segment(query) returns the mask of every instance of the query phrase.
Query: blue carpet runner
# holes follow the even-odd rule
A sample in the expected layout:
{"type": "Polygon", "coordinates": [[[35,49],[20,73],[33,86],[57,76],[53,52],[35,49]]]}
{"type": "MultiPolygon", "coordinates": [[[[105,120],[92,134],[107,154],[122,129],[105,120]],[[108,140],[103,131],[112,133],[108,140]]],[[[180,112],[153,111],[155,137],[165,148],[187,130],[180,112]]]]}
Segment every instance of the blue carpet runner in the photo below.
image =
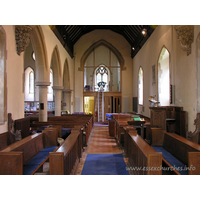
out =
{"type": "Polygon", "coordinates": [[[128,171],[126,169],[126,165],[123,158],[122,154],[88,154],[82,171],[82,175],[129,175],[128,171]]]}

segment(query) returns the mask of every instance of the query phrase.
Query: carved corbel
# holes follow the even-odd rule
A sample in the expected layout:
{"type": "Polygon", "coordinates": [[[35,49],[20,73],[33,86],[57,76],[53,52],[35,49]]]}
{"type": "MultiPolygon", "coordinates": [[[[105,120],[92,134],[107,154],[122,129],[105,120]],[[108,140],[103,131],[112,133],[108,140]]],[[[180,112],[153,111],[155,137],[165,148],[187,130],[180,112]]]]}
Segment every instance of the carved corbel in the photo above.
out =
{"type": "Polygon", "coordinates": [[[15,37],[17,50],[17,54],[20,55],[21,52],[25,51],[29,44],[30,40],[30,34],[32,30],[33,30],[31,26],[25,25],[16,25],[15,28],[15,37]]]}
{"type": "Polygon", "coordinates": [[[194,39],[194,26],[192,25],[178,25],[174,26],[174,27],[177,33],[179,41],[180,41],[180,44],[182,49],[187,52],[187,57],[190,53],[191,55],[191,44],[193,43],[194,39]]]}

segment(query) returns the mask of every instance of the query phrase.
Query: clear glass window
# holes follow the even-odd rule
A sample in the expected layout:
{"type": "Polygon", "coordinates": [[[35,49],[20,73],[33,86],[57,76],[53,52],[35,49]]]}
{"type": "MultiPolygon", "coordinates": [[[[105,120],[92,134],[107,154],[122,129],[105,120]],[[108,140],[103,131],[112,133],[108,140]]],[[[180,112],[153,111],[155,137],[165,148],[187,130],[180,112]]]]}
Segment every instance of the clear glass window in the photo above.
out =
{"type": "Polygon", "coordinates": [[[29,93],[32,94],[34,93],[34,74],[32,70],[29,74],[29,93]]]}
{"type": "Polygon", "coordinates": [[[143,70],[140,66],[138,77],[138,96],[139,104],[142,105],[143,105],[143,70]]]}

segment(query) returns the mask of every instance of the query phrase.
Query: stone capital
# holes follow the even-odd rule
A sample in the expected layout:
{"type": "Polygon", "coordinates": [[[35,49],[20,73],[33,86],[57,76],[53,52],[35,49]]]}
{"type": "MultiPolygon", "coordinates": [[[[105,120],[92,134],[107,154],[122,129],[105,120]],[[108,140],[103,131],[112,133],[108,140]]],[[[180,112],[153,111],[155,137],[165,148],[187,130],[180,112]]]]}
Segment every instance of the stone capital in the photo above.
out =
{"type": "Polygon", "coordinates": [[[64,87],[62,86],[53,86],[52,89],[55,90],[63,90],[64,87]]]}
{"type": "Polygon", "coordinates": [[[63,89],[63,92],[66,93],[71,93],[73,91],[70,89],[63,89]]]}
{"type": "Polygon", "coordinates": [[[51,82],[36,82],[36,86],[44,86],[42,87],[50,86],[51,82]]]}

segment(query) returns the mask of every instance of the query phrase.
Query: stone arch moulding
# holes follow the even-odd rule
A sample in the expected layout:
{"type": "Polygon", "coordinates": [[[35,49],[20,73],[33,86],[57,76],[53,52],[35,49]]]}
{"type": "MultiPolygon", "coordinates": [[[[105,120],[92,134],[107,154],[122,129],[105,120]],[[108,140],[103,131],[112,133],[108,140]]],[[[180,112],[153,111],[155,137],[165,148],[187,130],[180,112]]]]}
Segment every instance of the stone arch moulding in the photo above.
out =
{"type": "MultiPolygon", "coordinates": [[[[170,67],[172,67],[171,64],[172,66],[171,59],[171,54],[168,48],[164,45],[163,45],[160,51],[158,56],[156,66],[158,66],[154,69],[156,69],[156,74],[157,72],[156,79],[158,85],[158,74],[159,62],[161,55],[163,49],[166,49],[168,51],[169,57],[169,69],[170,77],[172,76],[172,74],[171,74],[173,69],[170,67]]],[[[170,82],[171,82],[171,78],[170,78],[170,82]]]]}
{"type": "Polygon", "coordinates": [[[169,63],[170,61],[170,57],[171,55],[169,50],[164,44],[159,52],[158,58],[157,61],[158,64],[161,54],[161,53],[164,48],[168,51],[169,55],[169,63]]]}
{"type": "Polygon", "coordinates": [[[49,82],[49,76],[50,70],[49,72],[47,57],[47,52],[44,37],[42,29],[40,26],[33,25],[32,27],[33,29],[30,36],[32,45],[34,50],[36,59],[35,60],[36,73],[37,81],[35,82],[49,82]]]}
{"type": "Polygon", "coordinates": [[[29,65],[25,67],[24,70],[24,72],[27,68],[31,68],[35,73],[35,71],[32,66],[29,65]]]}
{"type": "Polygon", "coordinates": [[[80,66],[79,71],[83,71],[84,67],[84,64],[87,58],[92,51],[99,46],[102,45],[106,46],[108,48],[113,51],[113,52],[117,57],[119,59],[121,70],[125,70],[126,69],[124,65],[125,65],[125,63],[124,59],[119,51],[111,44],[104,40],[99,40],[99,41],[91,45],[85,52],[82,57],[80,62],[80,66]]]}
{"type": "Polygon", "coordinates": [[[63,71],[63,83],[64,89],[65,89],[69,90],[70,88],[70,77],[69,68],[68,61],[69,60],[65,59],[63,71]]]}
{"type": "Polygon", "coordinates": [[[57,44],[53,50],[51,58],[51,65],[50,65],[52,68],[54,76],[54,81],[53,81],[55,85],[61,85],[62,83],[61,84],[62,77],[61,68],[61,64],[59,51],[57,46],[57,44]]]}

